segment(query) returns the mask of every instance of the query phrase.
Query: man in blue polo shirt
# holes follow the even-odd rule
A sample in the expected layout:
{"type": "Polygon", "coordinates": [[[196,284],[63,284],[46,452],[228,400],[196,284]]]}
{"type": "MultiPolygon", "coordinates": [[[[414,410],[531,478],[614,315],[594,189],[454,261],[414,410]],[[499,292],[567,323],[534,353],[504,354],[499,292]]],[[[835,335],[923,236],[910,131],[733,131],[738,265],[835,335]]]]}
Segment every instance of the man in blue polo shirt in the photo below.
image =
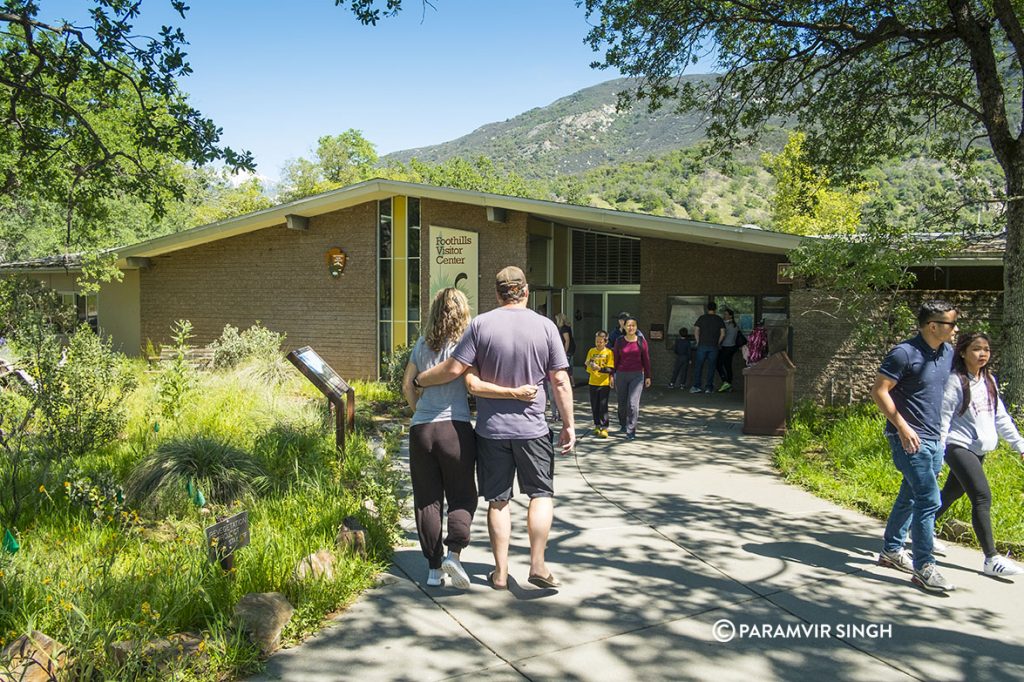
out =
{"type": "Polygon", "coordinates": [[[872,398],[887,420],[885,434],[890,446],[894,463],[904,477],[886,525],[879,564],[914,574],[912,582],[928,591],[943,592],[955,589],[936,568],[933,553],[935,515],[940,506],[940,494],[937,479],[943,460],[940,444],[940,415],[944,386],[950,374],[954,352],[950,343],[957,329],[957,312],[948,302],[929,301],[922,304],[918,312],[919,335],[892,348],[882,363],[872,393],[872,398]],[[913,536],[912,557],[903,547],[908,528],[913,536]]]}

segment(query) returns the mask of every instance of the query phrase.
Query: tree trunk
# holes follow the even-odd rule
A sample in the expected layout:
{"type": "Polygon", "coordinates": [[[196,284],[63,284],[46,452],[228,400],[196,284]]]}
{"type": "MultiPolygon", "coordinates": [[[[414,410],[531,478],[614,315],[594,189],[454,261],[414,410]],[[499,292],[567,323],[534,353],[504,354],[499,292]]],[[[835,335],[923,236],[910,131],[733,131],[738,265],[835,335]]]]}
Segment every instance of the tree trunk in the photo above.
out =
{"type": "Polygon", "coordinates": [[[1008,407],[1012,405],[1017,416],[1024,416],[1024,164],[1013,164],[1007,173],[1007,185],[1009,200],[1006,214],[1007,240],[1004,262],[1004,295],[1002,344],[999,350],[1000,381],[1004,399],[1008,407]]]}

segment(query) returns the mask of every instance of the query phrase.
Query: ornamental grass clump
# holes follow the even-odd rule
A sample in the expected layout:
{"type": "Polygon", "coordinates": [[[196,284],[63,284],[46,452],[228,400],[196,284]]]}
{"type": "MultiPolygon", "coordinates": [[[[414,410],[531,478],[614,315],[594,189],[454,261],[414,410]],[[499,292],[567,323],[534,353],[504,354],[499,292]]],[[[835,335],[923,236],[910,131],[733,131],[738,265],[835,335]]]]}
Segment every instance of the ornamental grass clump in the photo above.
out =
{"type": "Polygon", "coordinates": [[[183,500],[190,485],[201,490],[211,503],[227,504],[243,497],[260,493],[269,487],[269,481],[265,471],[256,459],[247,452],[225,441],[202,435],[191,435],[166,441],[142,461],[131,474],[126,487],[129,502],[140,507],[159,508],[172,501],[173,495],[183,500]]]}

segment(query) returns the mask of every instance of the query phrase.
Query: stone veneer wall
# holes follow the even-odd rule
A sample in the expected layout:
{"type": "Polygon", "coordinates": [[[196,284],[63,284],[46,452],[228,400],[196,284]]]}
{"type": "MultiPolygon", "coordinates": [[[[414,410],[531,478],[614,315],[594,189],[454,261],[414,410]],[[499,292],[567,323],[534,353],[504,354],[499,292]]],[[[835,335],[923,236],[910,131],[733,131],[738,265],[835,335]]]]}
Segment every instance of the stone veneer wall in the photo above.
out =
{"type": "MultiPolygon", "coordinates": [[[[791,317],[794,341],[793,361],[797,366],[794,391],[797,399],[809,399],[824,405],[845,404],[867,400],[881,361],[891,346],[902,338],[875,348],[857,348],[853,340],[854,323],[832,311],[815,310],[816,294],[810,289],[794,289],[790,295],[791,317]]],[[[962,331],[975,329],[978,321],[998,336],[1002,318],[1002,293],[990,291],[955,291],[911,291],[903,293],[912,309],[916,310],[921,301],[936,298],[950,301],[961,311],[962,331]]],[[[916,333],[910,330],[908,337],[916,333]]]]}

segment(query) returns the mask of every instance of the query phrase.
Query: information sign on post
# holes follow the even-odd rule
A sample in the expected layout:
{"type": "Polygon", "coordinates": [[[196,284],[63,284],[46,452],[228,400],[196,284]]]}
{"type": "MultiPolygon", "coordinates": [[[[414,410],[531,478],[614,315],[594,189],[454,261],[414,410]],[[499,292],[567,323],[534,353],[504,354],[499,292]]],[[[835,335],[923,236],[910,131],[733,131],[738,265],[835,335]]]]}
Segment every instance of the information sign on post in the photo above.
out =
{"type": "Polygon", "coordinates": [[[250,541],[250,531],[247,510],[219,521],[205,530],[208,557],[211,562],[218,561],[226,571],[233,567],[233,555],[236,550],[249,545],[250,541]]]}
{"type": "Polygon", "coordinates": [[[354,429],[355,415],[355,398],[354,391],[311,347],[307,346],[288,353],[286,358],[324,394],[335,409],[336,417],[336,444],[340,451],[344,452],[345,442],[346,422],[349,431],[354,429]]]}

